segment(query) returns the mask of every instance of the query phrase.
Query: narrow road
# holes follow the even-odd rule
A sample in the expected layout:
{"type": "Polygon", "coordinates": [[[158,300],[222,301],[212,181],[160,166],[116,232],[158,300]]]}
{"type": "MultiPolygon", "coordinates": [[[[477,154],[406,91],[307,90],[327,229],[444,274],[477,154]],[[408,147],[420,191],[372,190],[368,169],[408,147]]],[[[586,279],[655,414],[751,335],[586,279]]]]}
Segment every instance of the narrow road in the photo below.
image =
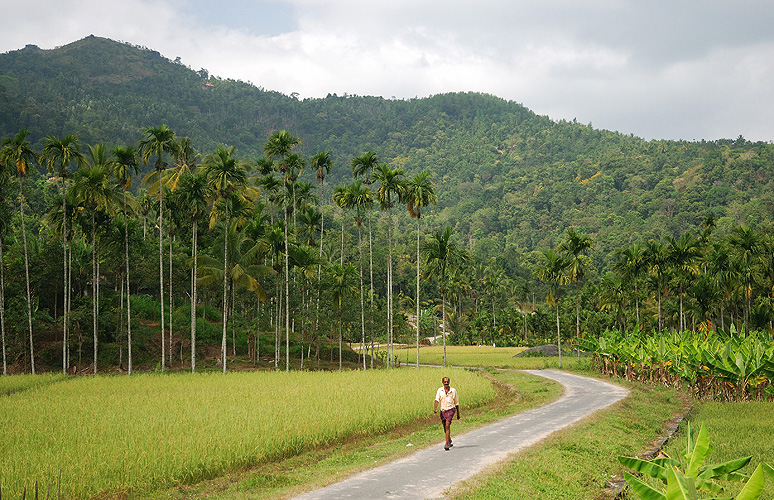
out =
{"type": "MultiPolygon", "coordinates": [[[[454,482],[470,478],[489,466],[505,459],[509,455],[537,443],[554,432],[572,424],[585,417],[626,397],[628,390],[602,381],[554,370],[526,370],[526,372],[560,382],[565,388],[564,395],[558,400],[542,407],[521,413],[498,422],[461,435],[454,435],[454,426],[452,426],[453,447],[448,452],[443,449],[442,433],[439,429],[439,443],[383,466],[354,475],[342,481],[297,497],[296,500],[373,499],[413,499],[418,500],[439,498],[454,482]]],[[[462,405],[464,418],[464,394],[461,394],[462,405]]]]}

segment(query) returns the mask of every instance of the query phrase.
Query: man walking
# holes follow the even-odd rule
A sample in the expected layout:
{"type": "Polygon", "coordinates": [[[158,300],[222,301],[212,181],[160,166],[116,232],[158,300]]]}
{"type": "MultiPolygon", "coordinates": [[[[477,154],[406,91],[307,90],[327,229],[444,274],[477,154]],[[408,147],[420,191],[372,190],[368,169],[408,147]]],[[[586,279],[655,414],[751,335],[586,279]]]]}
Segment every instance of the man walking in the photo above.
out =
{"type": "Polygon", "coordinates": [[[450,436],[450,428],[452,420],[456,414],[457,419],[460,420],[459,403],[456,389],[450,387],[450,378],[445,376],[442,379],[443,386],[438,389],[434,402],[434,413],[437,413],[440,405],[440,415],[445,433],[445,444],[444,448],[447,452],[453,446],[450,436]]]}

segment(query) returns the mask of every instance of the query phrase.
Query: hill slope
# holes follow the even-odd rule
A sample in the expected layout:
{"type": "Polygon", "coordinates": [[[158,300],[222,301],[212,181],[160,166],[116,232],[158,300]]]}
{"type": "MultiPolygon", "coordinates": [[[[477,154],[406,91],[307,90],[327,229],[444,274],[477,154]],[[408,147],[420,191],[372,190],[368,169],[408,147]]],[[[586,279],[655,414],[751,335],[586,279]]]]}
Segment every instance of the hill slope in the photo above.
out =
{"type": "Polygon", "coordinates": [[[179,135],[190,136],[199,151],[206,153],[219,144],[235,145],[240,156],[258,157],[266,137],[274,130],[286,128],[301,138],[305,155],[324,149],[330,151],[336,163],[330,178],[333,184],[350,179],[350,158],[372,149],[386,162],[404,167],[410,177],[424,169],[432,172],[440,202],[427,217],[432,225],[452,225],[462,234],[468,247],[482,257],[499,255],[506,263],[537,249],[554,245],[569,225],[577,227],[597,240],[597,266],[608,265],[611,252],[635,239],[677,234],[696,227],[708,214],[717,217],[721,234],[739,223],[770,224],[774,213],[774,145],[748,142],[743,139],[702,142],[645,141],[633,136],[593,129],[590,125],[554,121],[536,114],[519,104],[488,95],[472,93],[448,94],[402,101],[371,97],[329,95],[326,99],[299,100],[243,82],[212,77],[204,70],[194,71],[151,50],[92,36],[50,51],[31,47],[0,55],[0,135],[7,136],[23,128],[31,129],[33,142],[39,147],[45,135],[77,134],[84,143],[135,144],[145,128],[165,123],[179,135]]]}

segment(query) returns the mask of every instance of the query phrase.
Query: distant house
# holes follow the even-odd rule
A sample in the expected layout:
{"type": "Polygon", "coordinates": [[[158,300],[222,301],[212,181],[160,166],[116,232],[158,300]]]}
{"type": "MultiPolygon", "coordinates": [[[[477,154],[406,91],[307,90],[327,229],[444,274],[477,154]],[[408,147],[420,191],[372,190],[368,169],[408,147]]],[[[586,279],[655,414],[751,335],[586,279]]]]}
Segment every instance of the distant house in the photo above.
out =
{"type": "Polygon", "coordinates": [[[206,81],[202,83],[202,89],[214,89],[215,85],[209,82],[210,81],[206,81]]]}

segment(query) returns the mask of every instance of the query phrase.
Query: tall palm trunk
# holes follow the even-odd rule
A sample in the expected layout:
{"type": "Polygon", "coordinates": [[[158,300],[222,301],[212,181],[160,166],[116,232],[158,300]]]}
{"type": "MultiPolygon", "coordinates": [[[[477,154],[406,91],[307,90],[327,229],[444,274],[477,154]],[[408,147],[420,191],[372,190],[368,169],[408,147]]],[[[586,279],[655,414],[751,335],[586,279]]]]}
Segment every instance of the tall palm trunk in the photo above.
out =
{"type": "Polygon", "coordinates": [[[229,223],[228,210],[228,206],[226,206],[226,214],[224,236],[224,266],[223,270],[224,274],[223,285],[223,301],[222,324],[222,342],[221,346],[222,350],[222,360],[223,372],[225,375],[227,367],[226,363],[227,343],[228,304],[228,297],[227,293],[228,281],[228,229],[229,223]]]}
{"type": "Polygon", "coordinates": [[[94,211],[92,211],[92,300],[93,322],[93,374],[97,374],[98,340],[98,305],[99,297],[98,282],[97,259],[97,252],[96,229],[94,211]]]}
{"type": "Polygon", "coordinates": [[[173,306],[172,283],[173,274],[172,261],[172,233],[170,230],[169,241],[169,315],[169,333],[168,337],[169,345],[168,354],[170,369],[172,365],[172,352],[173,342],[172,333],[173,325],[172,321],[173,313],[173,306]]]}
{"type": "Polygon", "coordinates": [[[419,348],[420,326],[420,303],[419,299],[420,289],[420,218],[418,213],[417,216],[417,256],[416,287],[416,293],[415,297],[416,309],[416,315],[415,319],[416,323],[416,367],[419,368],[419,348]]]}
{"type": "Polygon", "coordinates": [[[288,239],[288,228],[287,205],[287,176],[285,176],[285,207],[284,244],[285,256],[284,260],[285,300],[285,328],[286,350],[286,372],[289,372],[289,336],[290,330],[289,307],[289,262],[288,239]]]}
{"type": "Polygon", "coordinates": [[[391,208],[388,208],[388,288],[387,292],[388,322],[388,367],[392,367],[393,349],[393,297],[392,254],[392,225],[391,208]]]}
{"type": "MultiPolygon", "coordinates": [[[[160,196],[159,217],[159,272],[160,296],[161,336],[161,369],[163,373],[165,370],[165,338],[164,291],[163,250],[163,188],[161,176],[161,172],[159,172],[159,192],[160,196]]],[[[224,365],[224,372],[225,370],[225,363],[224,365]]]]}
{"type": "Polygon", "coordinates": [[[24,210],[24,204],[23,183],[21,178],[19,184],[20,188],[20,209],[22,229],[25,269],[26,285],[27,303],[28,323],[30,347],[31,371],[32,374],[36,374],[35,367],[33,333],[31,300],[28,255],[24,210]]]}
{"type": "Polygon", "coordinates": [[[1,239],[0,241],[0,335],[2,339],[3,376],[7,375],[6,341],[5,336],[5,312],[4,295],[5,291],[4,286],[4,269],[3,246],[1,239]]]}
{"type": "Polygon", "coordinates": [[[370,277],[369,281],[370,289],[370,309],[371,331],[371,349],[370,368],[373,369],[374,349],[374,344],[373,339],[375,327],[374,326],[374,302],[373,257],[372,238],[371,215],[370,211],[368,215],[369,235],[369,259],[370,277]]]}
{"type": "Polygon", "coordinates": [[[196,315],[197,293],[197,285],[196,281],[197,273],[197,260],[198,256],[197,247],[197,233],[198,225],[196,220],[193,221],[192,236],[192,255],[193,259],[192,282],[191,307],[191,372],[195,374],[196,362],[195,354],[196,350],[196,315]]]}
{"type": "Polygon", "coordinates": [[[359,243],[358,247],[359,251],[359,266],[360,288],[361,323],[362,342],[361,347],[361,351],[363,358],[363,369],[366,370],[365,324],[364,303],[363,265],[362,246],[362,238],[361,221],[358,214],[358,237],[359,243]]]}
{"type": "Polygon", "coordinates": [[[129,230],[128,221],[126,210],[126,188],[124,188],[124,205],[123,209],[124,215],[124,228],[125,256],[126,278],[127,306],[127,338],[128,374],[131,375],[133,367],[132,348],[131,315],[131,300],[130,277],[129,244],[129,239],[128,234],[129,230]]]}
{"type": "Polygon", "coordinates": [[[445,305],[445,291],[442,295],[442,318],[443,324],[442,331],[443,349],[443,353],[444,367],[448,366],[447,365],[447,361],[446,340],[446,328],[445,305]]]}
{"type": "Polygon", "coordinates": [[[560,325],[559,308],[559,302],[557,298],[555,306],[556,308],[556,315],[557,337],[557,341],[559,361],[559,368],[562,369],[562,362],[561,339],[560,325]]]}
{"type": "Polygon", "coordinates": [[[63,374],[67,374],[67,356],[68,334],[68,319],[69,315],[68,306],[68,295],[69,291],[67,263],[67,224],[65,180],[62,176],[63,216],[62,238],[63,240],[63,340],[62,351],[63,355],[62,362],[62,368],[63,374]]]}

